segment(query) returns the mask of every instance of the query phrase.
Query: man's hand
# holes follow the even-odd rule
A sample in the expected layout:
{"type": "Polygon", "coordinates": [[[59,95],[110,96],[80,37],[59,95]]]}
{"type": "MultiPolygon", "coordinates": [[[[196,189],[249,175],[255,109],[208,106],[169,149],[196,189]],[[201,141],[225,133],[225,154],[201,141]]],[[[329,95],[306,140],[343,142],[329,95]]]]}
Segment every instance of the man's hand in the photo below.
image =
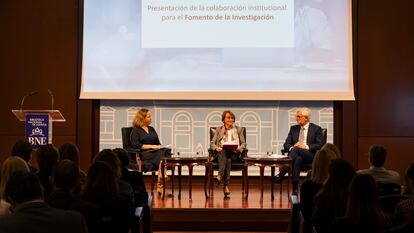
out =
{"type": "Polygon", "coordinates": [[[296,147],[304,149],[308,149],[307,148],[306,144],[303,144],[297,143],[293,146],[296,147]]]}

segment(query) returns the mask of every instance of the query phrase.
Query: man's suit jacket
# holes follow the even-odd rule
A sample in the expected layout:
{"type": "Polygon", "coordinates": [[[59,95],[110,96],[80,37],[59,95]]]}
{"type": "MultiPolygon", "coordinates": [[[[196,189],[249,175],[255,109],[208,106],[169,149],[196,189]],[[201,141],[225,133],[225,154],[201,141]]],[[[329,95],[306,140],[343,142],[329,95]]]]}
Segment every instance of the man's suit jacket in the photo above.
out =
{"type": "Polygon", "coordinates": [[[88,232],[84,217],[79,213],[71,211],[66,211],[53,208],[43,202],[32,202],[23,204],[15,209],[13,213],[0,216],[0,233],[57,233],[55,232],[64,233],[84,233],[88,232]]]}
{"type": "MultiPolygon", "coordinates": [[[[307,144],[309,147],[309,151],[313,153],[317,153],[315,152],[320,149],[323,145],[323,141],[322,128],[316,124],[310,123],[307,132],[307,144]]],[[[295,145],[298,141],[301,127],[300,125],[294,125],[290,127],[289,133],[287,137],[283,146],[285,151],[289,151],[289,149],[295,145]]]]}

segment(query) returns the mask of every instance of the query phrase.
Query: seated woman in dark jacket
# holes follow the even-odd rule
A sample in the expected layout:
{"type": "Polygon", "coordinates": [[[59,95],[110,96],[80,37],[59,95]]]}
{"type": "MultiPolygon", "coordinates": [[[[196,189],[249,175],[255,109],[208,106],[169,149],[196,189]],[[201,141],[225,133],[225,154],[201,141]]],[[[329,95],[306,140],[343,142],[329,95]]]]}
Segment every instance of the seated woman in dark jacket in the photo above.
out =
{"type": "MultiPolygon", "coordinates": [[[[151,114],[149,110],[143,108],[138,111],[135,116],[132,123],[133,128],[130,136],[132,147],[143,150],[140,152],[142,161],[149,166],[145,166],[145,170],[155,170],[160,168],[160,164],[161,158],[165,157],[170,156],[171,150],[162,146],[159,139],[158,135],[153,127],[150,126],[152,119],[151,114]]],[[[158,179],[157,190],[159,195],[161,195],[163,189],[161,176],[161,172],[159,170],[158,175],[158,179]]]]}

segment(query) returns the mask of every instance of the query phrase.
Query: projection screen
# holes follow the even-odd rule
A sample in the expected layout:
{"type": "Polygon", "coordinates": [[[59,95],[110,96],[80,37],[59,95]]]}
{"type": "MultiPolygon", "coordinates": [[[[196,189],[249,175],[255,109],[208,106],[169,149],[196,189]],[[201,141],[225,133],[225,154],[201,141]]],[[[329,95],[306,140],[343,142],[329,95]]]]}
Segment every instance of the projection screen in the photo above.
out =
{"type": "Polygon", "coordinates": [[[89,99],[125,99],[220,100],[353,100],[352,43],[351,0],[165,0],[84,0],[83,63],[81,93],[80,98],[89,99]]]}

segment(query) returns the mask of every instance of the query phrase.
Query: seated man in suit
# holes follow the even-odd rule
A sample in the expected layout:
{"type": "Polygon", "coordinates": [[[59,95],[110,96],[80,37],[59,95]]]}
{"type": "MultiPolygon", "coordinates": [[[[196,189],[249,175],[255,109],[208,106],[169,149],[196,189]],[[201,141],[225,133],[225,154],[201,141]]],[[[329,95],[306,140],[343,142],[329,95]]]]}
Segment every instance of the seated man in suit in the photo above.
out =
{"type": "MultiPolygon", "coordinates": [[[[293,159],[293,170],[292,174],[293,186],[293,193],[297,193],[298,184],[301,165],[304,163],[312,163],[315,153],[322,147],[323,143],[323,138],[322,131],[321,127],[315,124],[310,123],[311,112],[309,108],[302,108],[297,111],[296,116],[297,125],[291,126],[289,133],[287,137],[283,146],[285,151],[289,151],[288,156],[293,159]]],[[[282,168],[280,172],[277,176],[271,178],[272,181],[276,183],[280,183],[282,179],[287,172],[287,169],[282,168]]]]}
{"type": "Polygon", "coordinates": [[[371,165],[369,169],[359,170],[358,173],[365,174],[369,174],[373,176],[376,181],[376,182],[389,183],[393,183],[399,185],[400,183],[400,176],[398,172],[392,170],[388,170],[384,168],[384,164],[386,159],[386,155],[387,153],[385,147],[384,147],[380,145],[372,145],[369,150],[369,161],[370,165],[371,165]]]}

